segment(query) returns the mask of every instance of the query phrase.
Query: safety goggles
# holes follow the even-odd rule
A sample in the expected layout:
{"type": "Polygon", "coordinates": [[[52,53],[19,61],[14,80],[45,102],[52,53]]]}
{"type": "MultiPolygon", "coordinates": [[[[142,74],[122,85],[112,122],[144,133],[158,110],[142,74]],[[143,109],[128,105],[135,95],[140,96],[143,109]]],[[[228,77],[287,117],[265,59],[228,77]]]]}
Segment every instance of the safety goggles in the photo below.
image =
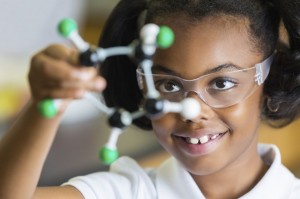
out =
{"type": "Polygon", "coordinates": [[[147,93],[146,78],[152,77],[156,89],[160,94],[160,98],[174,102],[178,102],[186,98],[189,93],[196,93],[208,106],[215,108],[225,108],[237,104],[249,96],[264,82],[268,75],[274,54],[273,54],[261,63],[256,64],[252,67],[245,69],[233,69],[231,68],[222,70],[219,72],[210,73],[191,80],[184,79],[180,77],[172,75],[153,73],[155,74],[144,74],[141,68],[136,69],[139,87],[147,93]]]}

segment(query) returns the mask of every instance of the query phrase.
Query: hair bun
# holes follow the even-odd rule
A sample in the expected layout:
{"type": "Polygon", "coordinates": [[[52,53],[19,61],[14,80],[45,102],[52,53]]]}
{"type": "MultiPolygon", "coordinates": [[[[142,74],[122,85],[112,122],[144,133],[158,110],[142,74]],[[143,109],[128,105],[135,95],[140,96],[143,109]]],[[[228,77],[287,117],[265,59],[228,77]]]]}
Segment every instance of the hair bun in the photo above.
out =
{"type": "Polygon", "coordinates": [[[272,65],[269,76],[266,81],[264,87],[264,92],[266,97],[262,114],[263,114],[265,120],[274,127],[282,127],[287,125],[299,116],[300,110],[300,53],[296,52],[282,52],[277,52],[272,65]]]}

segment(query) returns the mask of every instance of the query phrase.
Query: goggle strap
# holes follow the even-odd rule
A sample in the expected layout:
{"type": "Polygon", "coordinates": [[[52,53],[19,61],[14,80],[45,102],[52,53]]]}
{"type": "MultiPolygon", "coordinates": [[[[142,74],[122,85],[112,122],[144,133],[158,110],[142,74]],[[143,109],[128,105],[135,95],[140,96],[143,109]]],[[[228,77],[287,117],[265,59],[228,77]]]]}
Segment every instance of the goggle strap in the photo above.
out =
{"type": "Polygon", "coordinates": [[[269,73],[272,62],[275,55],[275,53],[274,53],[262,62],[258,64],[255,65],[256,69],[255,80],[259,86],[260,85],[263,84],[267,77],[269,73]]]}

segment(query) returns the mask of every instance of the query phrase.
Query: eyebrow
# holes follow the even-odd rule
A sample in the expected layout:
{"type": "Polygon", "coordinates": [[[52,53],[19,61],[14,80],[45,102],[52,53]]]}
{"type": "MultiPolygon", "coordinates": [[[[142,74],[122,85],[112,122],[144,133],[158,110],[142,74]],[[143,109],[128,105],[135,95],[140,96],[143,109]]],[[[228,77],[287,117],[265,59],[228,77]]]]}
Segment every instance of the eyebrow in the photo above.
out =
{"type": "MultiPolygon", "coordinates": [[[[207,70],[202,73],[201,76],[217,72],[219,72],[230,69],[239,70],[245,69],[241,67],[231,63],[224,63],[226,64],[222,64],[215,67],[207,70]]],[[[182,76],[178,73],[170,69],[169,68],[162,65],[157,64],[153,66],[152,69],[154,73],[159,72],[164,73],[181,77],[182,76]]]]}

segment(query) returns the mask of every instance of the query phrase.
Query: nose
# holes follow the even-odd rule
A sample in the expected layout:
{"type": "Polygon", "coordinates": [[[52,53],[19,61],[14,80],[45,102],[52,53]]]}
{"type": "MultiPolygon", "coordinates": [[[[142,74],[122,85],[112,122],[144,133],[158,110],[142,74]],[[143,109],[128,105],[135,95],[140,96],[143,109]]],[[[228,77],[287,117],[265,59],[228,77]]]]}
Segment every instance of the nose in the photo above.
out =
{"type": "Polygon", "coordinates": [[[188,122],[193,122],[195,123],[200,121],[207,120],[211,119],[215,113],[212,107],[211,107],[205,103],[202,99],[196,92],[192,91],[188,92],[190,93],[187,93],[186,97],[192,98],[196,100],[200,104],[201,110],[199,114],[195,117],[192,119],[188,119],[182,118],[183,121],[188,122]]]}

